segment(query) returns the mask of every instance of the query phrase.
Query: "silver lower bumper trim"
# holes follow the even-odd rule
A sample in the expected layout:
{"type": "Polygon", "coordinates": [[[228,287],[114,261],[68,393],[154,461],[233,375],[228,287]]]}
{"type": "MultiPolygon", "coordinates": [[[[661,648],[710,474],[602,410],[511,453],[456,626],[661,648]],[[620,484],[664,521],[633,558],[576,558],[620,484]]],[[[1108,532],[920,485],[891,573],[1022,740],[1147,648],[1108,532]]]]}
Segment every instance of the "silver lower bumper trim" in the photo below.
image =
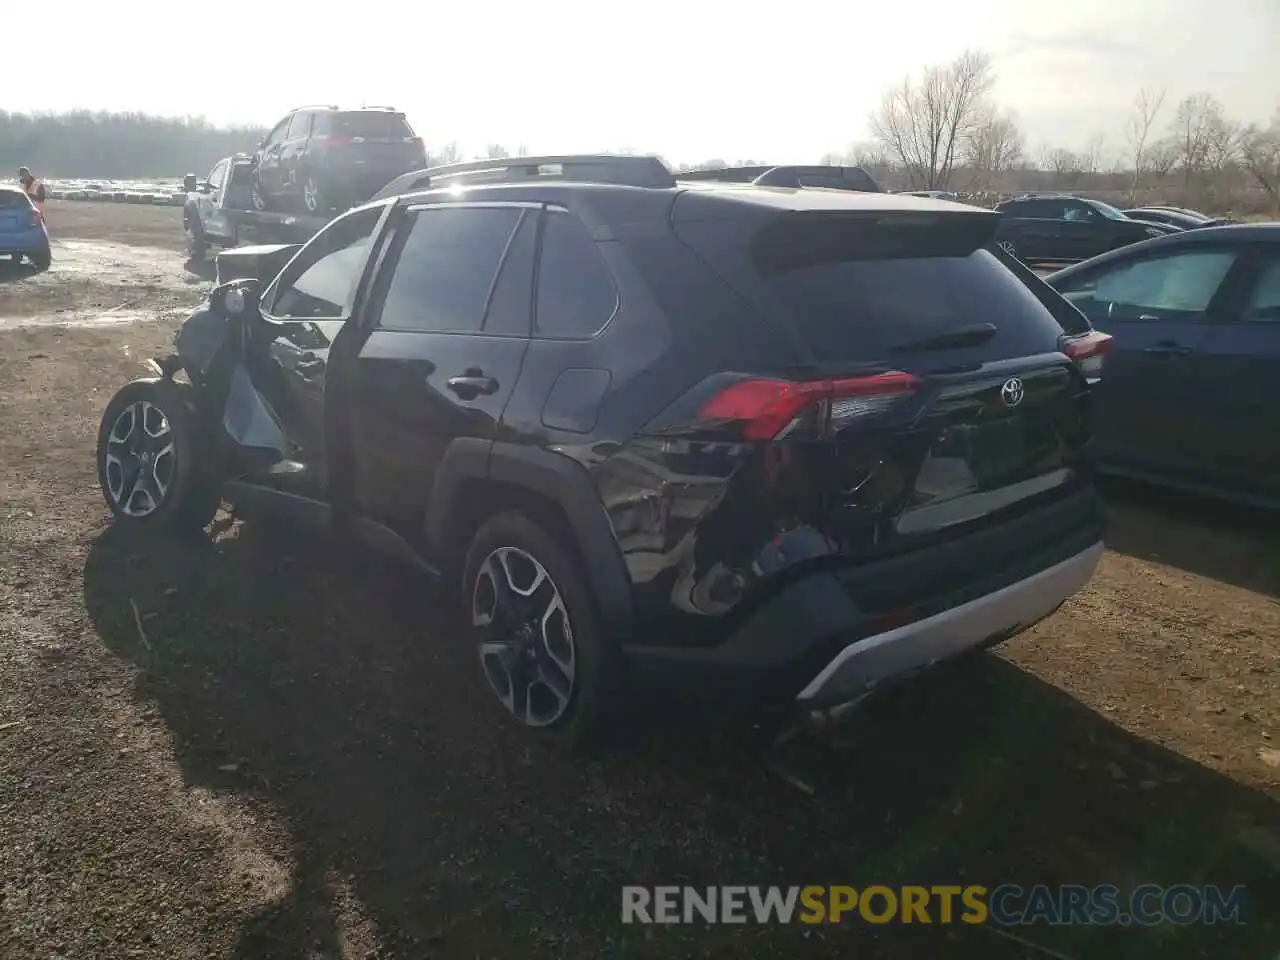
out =
{"type": "Polygon", "coordinates": [[[886,632],[861,639],[846,646],[798,695],[798,701],[828,700],[845,694],[856,695],[874,684],[928,666],[978,646],[992,638],[1024,628],[1043,618],[1090,581],[1104,550],[1101,541],[1074,556],[1021,581],[928,618],[886,632]]]}

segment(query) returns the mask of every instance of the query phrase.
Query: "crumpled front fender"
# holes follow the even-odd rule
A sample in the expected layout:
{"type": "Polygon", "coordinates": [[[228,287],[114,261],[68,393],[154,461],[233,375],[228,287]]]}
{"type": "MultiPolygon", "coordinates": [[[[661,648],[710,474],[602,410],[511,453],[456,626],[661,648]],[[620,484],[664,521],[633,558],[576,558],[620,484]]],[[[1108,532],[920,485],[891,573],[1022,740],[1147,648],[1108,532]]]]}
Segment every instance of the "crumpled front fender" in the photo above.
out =
{"type": "Polygon", "coordinates": [[[270,451],[283,459],[288,451],[287,441],[278,417],[264,398],[254,386],[244,364],[237,364],[232,372],[222,420],[224,428],[231,439],[241,447],[270,451]]]}

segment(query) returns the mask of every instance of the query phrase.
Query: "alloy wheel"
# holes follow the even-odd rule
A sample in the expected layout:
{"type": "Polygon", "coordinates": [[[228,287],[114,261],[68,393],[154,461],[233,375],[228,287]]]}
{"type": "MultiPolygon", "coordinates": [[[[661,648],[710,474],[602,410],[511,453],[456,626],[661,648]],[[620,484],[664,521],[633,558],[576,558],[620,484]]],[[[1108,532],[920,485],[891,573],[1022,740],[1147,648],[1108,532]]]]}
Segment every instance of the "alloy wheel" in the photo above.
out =
{"type": "Polygon", "coordinates": [[[176,458],[171,425],[161,408],[146,401],[136,401],[123,410],[112,425],[103,454],[107,492],[121,512],[130,517],[141,518],[154,513],[162,504],[175,476],[176,458]]]}
{"type": "Polygon", "coordinates": [[[558,588],[543,565],[523,549],[502,546],[490,552],[478,569],[472,593],[472,623],[480,632],[479,654],[484,674],[493,692],[514,717],[530,727],[547,727],[561,718],[569,707],[574,689],[576,651],[568,611],[558,588]]]}
{"type": "Polygon", "coordinates": [[[303,190],[303,195],[304,203],[308,211],[313,212],[317,211],[319,204],[319,190],[312,176],[308,175],[304,181],[303,190]]]}

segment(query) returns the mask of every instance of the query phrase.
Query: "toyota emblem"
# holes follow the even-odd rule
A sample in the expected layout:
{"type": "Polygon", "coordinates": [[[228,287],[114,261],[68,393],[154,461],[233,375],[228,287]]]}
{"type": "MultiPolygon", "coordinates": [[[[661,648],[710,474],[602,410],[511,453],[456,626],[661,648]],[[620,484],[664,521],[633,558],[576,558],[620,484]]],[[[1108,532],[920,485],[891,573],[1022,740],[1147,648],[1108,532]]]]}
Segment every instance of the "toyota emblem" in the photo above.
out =
{"type": "Polygon", "coordinates": [[[1005,405],[1010,408],[1015,407],[1021,403],[1025,394],[1025,390],[1023,382],[1018,377],[1012,377],[1005,381],[1001,388],[1001,397],[1005,405]]]}

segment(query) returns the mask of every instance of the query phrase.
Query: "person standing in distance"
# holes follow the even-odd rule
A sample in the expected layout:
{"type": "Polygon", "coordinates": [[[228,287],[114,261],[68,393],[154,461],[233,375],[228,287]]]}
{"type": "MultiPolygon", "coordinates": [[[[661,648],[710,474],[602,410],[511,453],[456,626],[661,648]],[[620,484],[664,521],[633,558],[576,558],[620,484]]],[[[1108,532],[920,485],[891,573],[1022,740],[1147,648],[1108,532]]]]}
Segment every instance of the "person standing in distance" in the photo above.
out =
{"type": "Polygon", "coordinates": [[[45,218],[45,210],[46,190],[43,182],[34,177],[29,168],[24,166],[19,168],[19,180],[24,190],[35,206],[43,221],[45,218]]]}

